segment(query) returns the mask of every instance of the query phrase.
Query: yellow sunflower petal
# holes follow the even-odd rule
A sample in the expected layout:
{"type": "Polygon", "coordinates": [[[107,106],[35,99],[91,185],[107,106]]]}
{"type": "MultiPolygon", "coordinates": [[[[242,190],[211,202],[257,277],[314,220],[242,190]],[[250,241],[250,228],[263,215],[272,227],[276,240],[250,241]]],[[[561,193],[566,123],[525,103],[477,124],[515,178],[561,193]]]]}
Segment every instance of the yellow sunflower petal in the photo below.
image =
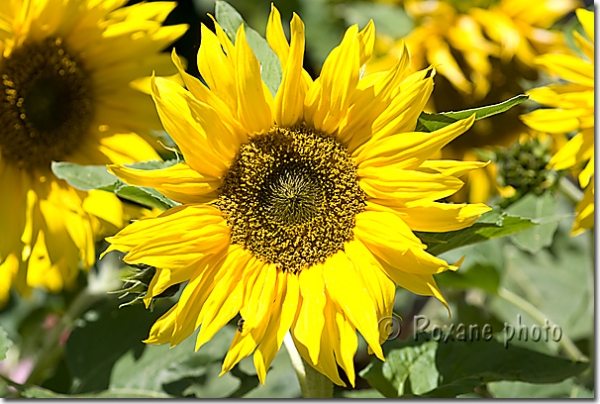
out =
{"type": "MultiPolygon", "coordinates": [[[[359,273],[376,307],[377,317],[378,321],[391,315],[392,310],[395,297],[395,284],[380,270],[378,265],[363,243],[355,240],[345,243],[345,250],[348,257],[354,264],[356,268],[359,268],[359,273]]],[[[380,338],[381,343],[384,341],[380,338]]]]}
{"type": "Polygon", "coordinates": [[[120,178],[121,180],[130,185],[154,188],[161,193],[174,200],[181,203],[204,203],[212,200],[216,198],[215,192],[221,184],[221,180],[211,177],[204,176],[194,170],[187,163],[181,163],[158,170],[143,170],[131,168],[125,166],[111,165],[107,167],[108,171],[120,178]]]}
{"type": "Polygon", "coordinates": [[[576,10],[577,17],[581,24],[586,34],[594,44],[594,12],[580,8],[576,10]]]}
{"type": "Polygon", "coordinates": [[[474,123],[475,116],[473,114],[471,117],[451,124],[441,129],[428,133],[413,132],[411,133],[401,133],[370,142],[355,158],[359,166],[359,176],[362,168],[376,167],[416,168],[425,160],[433,155],[451,141],[468,130],[474,123]]]}
{"type": "Polygon", "coordinates": [[[446,197],[455,193],[462,187],[464,183],[456,177],[441,174],[424,172],[411,170],[403,170],[385,167],[368,167],[359,169],[360,178],[359,182],[361,187],[369,197],[377,199],[392,200],[396,203],[409,203],[413,201],[432,201],[446,197]]]}
{"type": "Polygon", "coordinates": [[[403,222],[397,214],[391,212],[373,211],[365,211],[356,216],[355,236],[368,247],[372,254],[394,267],[408,273],[423,274],[431,274],[438,273],[448,270],[455,270],[456,268],[448,265],[445,261],[431,255],[424,251],[425,246],[412,232],[410,228],[403,222]]]}
{"type": "Polygon", "coordinates": [[[202,40],[198,54],[198,66],[200,74],[205,81],[212,92],[227,105],[229,110],[233,111],[237,114],[237,94],[234,68],[222,50],[221,45],[216,35],[203,24],[201,26],[201,34],[202,40]]]}
{"type": "Polygon", "coordinates": [[[344,252],[339,252],[327,260],[324,265],[323,276],[328,295],[342,309],[344,314],[363,336],[371,348],[380,359],[384,360],[383,354],[379,341],[379,337],[378,320],[376,316],[375,304],[365,289],[366,289],[352,262],[348,258],[344,252]]]}
{"type": "Polygon", "coordinates": [[[537,63],[543,66],[553,73],[559,75],[562,79],[590,87],[594,87],[594,66],[574,56],[566,55],[561,55],[547,54],[536,59],[537,63]]]}
{"type": "Polygon", "coordinates": [[[401,89],[402,96],[395,97],[385,111],[377,117],[373,124],[373,139],[378,140],[395,134],[413,131],[416,125],[418,117],[427,103],[433,89],[433,80],[434,70],[429,69],[414,73],[408,77],[402,82],[401,89]]]}
{"type": "Polygon", "coordinates": [[[526,125],[541,132],[552,133],[566,133],[574,131],[578,129],[580,124],[579,118],[587,114],[586,110],[580,109],[565,110],[559,109],[538,109],[520,117],[526,125]]]}
{"type": "Polygon", "coordinates": [[[459,230],[470,226],[477,221],[482,214],[492,209],[483,203],[471,204],[448,204],[432,202],[408,208],[400,207],[393,207],[399,216],[412,230],[428,232],[445,232],[459,230]]]}
{"type": "Polygon", "coordinates": [[[271,109],[263,89],[263,84],[260,73],[260,65],[247,41],[243,23],[238,30],[236,38],[235,55],[237,60],[237,64],[235,72],[236,83],[237,109],[240,120],[249,133],[261,133],[268,130],[271,126],[273,121],[271,113],[271,109]]]}
{"type": "Polygon", "coordinates": [[[318,264],[310,268],[300,272],[299,281],[299,286],[301,297],[302,297],[297,318],[293,328],[293,337],[307,347],[308,352],[311,363],[317,364],[318,362],[321,350],[320,341],[324,328],[325,320],[323,312],[326,303],[325,286],[323,279],[323,266],[318,264]]]}
{"type": "Polygon", "coordinates": [[[360,50],[359,65],[361,66],[365,64],[371,57],[373,50],[375,42],[375,27],[372,19],[370,19],[366,26],[358,34],[358,39],[360,43],[360,50]]]}
{"type": "Polygon", "coordinates": [[[281,296],[274,306],[274,314],[271,320],[263,338],[254,354],[254,364],[260,381],[264,385],[266,378],[266,373],[270,364],[275,357],[281,345],[286,334],[290,328],[296,316],[300,292],[297,275],[289,272],[284,272],[278,271],[277,275],[279,283],[285,284],[285,295],[281,296]]]}
{"type": "Polygon", "coordinates": [[[576,206],[575,210],[577,214],[571,232],[573,236],[580,234],[586,229],[590,229],[594,227],[594,178],[592,178],[591,182],[585,189],[583,198],[576,206]]]}
{"type": "Polygon", "coordinates": [[[322,346],[317,363],[313,363],[308,353],[308,348],[295,338],[295,334],[292,332],[292,337],[297,350],[307,363],[311,366],[327,376],[332,381],[337,385],[345,387],[346,385],[341,379],[338,372],[336,360],[335,361],[333,346],[329,343],[329,339],[326,334],[322,336],[322,341],[319,342],[322,346]]]}
{"type": "Polygon", "coordinates": [[[573,167],[579,163],[581,163],[591,156],[585,154],[593,150],[593,145],[594,139],[590,138],[586,139],[581,131],[568,141],[551,159],[549,163],[549,167],[559,170],[567,169],[573,167]]]}
{"type": "Polygon", "coordinates": [[[184,205],[179,207],[173,208],[156,218],[141,219],[135,222],[114,236],[106,239],[112,244],[104,253],[114,250],[119,250],[128,253],[123,261],[130,263],[142,263],[153,266],[173,269],[181,267],[187,267],[190,263],[198,260],[207,254],[217,251],[227,246],[229,242],[229,229],[219,210],[211,206],[205,205],[184,205]],[[174,248],[172,239],[177,239],[178,243],[174,248]]]}
{"type": "Polygon", "coordinates": [[[222,269],[217,276],[217,280],[201,310],[199,316],[202,323],[196,342],[196,351],[208,341],[239,312],[244,301],[245,286],[245,282],[253,272],[259,272],[264,266],[258,263],[253,263],[247,265],[253,258],[251,254],[243,250],[239,249],[239,254],[233,254],[229,253],[224,264],[222,269]]]}
{"type": "Polygon", "coordinates": [[[302,117],[305,94],[307,89],[303,85],[302,80],[304,45],[304,25],[298,16],[294,13],[291,23],[291,44],[289,52],[289,63],[285,64],[281,83],[275,98],[274,107],[274,112],[275,122],[280,126],[287,127],[296,125],[302,117]]]}
{"type": "Polygon", "coordinates": [[[152,325],[149,335],[143,342],[147,344],[155,344],[157,345],[162,344],[169,343],[175,326],[176,313],[178,304],[176,303],[152,325]]]}
{"type": "Polygon", "coordinates": [[[319,96],[313,99],[308,94],[305,103],[305,108],[316,108],[314,114],[306,114],[306,118],[313,118],[308,123],[313,124],[316,129],[326,133],[333,133],[347,112],[352,94],[358,83],[360,71],[359,58],[360,48],[358,40],[358,30],[357,26],[351,26],[346,32],[341,44],[332,51],[325,61],[319,79],[319,96]],[[314,106],[310,105],[311,102],[316,104],[314,106]]]}
{"type": "Polygon", "coordinates": [[[223,175],[228,162],[223,160],[220,154],[205,152],[212,149],[202,135],[203,131],[194,119],[186,98],[186,91],[180,86],[168,80],[157,78],[153,81],[153,98],[156,104],[159,115],[165,129],[177,144],[182,152],[187,163],[198,172],[207,176],[219,177],[223,175]]]}

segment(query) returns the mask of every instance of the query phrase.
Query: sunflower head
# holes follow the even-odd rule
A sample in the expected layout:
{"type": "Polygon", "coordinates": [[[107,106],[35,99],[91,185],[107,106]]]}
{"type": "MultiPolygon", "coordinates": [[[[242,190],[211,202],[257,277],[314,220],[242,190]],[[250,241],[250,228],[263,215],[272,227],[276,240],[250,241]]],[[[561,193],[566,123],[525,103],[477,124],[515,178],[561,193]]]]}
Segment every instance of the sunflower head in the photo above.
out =
{"type": "Polygon", "coordinates": [[[186,31],[186,25],[165,27],[161,24],[176,5],[172,2],[143,3],[123,8],[125,0],[98,1],[94,0],[12,0],[2,2],[0,16],[0,182],[12,196],[0,203],[0,221],[3,232],[0,251],[0,305],[6,301],[12,284],[24,295],[34,286],[55,292],[73,286],[80,269],[89,269],[95,261],[95,242],[110,230],[115,231],[131,218],[141,216],[144,212],[124,206],[115,195],[100,191],[84,192],[76,190],[57,178],[50,169],[52,161],[65,161],[85,165],[101,165],[109,163],[126,163],[160,158],[150,143],[149,132],[161,127],[150,96],[149,77],[152,73],[167,75],[176,73],[168,55],[159,53],[186,31]]]}
{"type": "Polygon", "coordinates": [[[200,327],[195,347],[199,348],[238,315],[242,320],[222,367],[224,373],[253,352],[258,376],[264,384],[267,370],[288,331],[304,359],[339,385],[344,384],[338,372],[338,365],[345,371],[352,385],[355,379],[353,357],[357,347],[357,329],[375,354],[383,359],[381,344],[388,335],[380,335],[378,320],[391,315],[396,284],[421,295],[434,296],[446,303],[432,275],[458,267],[431,255],[413,230],[438,232],[466,228],[490,208],[482,204],[445,204],[438,201],[458,191],[463,184],[456,176],[483,167],[483,163],[430,159],[439,149],[471,127],[474,116],[430,133],[415,132],[417,119],[432,93],[434,68],[411,72],[406,49],[390,70],[362,77],[361,68],[372,55],[375,31],[371,22],[362,30],[352,25],[326,60],[319,78],[312,79],[303,68],[304,24],[295,13],[290,24],[291,40],[286,39],[278,10],[272,7],[266,32],[267,42],[280,61],[284,77],[273,95],[261,78],[261,65],[247,42],[243,24],[231,39],[216,22],[216,34],[204,27],[197,61],[204,83],[185,73],[175,52],[172,56],[187,88],[159,77],[153,80],[153,97],[162,123],[179,147],[186,161],[159,171],[143,171],[113,164],[108,169],[129,184],[152,187],[182,204],[153,219],[139,220],[109,239],[110,249],[124,251],[127,263],[152,265],[158,269],[147,289],[146,304],[173,285],[188,281],[178,302],[153,325],[146,343],[176,345],[200,327]]]}
{"type": "Polygon", "coordinates": [[[580,33],[574,31],[574,39],[582,54],[581,57],[572,55],[556,55],[548,54],[540,56],[537,60],[538,64],[552,75],[560,78],[564,81],[528,91],[531,99],[548,108],[541,108],[521,116],[522,121],[532,129],[551,134],[559,141],[567,134],[570,140],[553,155],[548,166],[556,170],[572,170],[584,191],[583,199],[578,203],[575,209],[577,216],[572,231],[573,236],[594,226],[594,130],[595,126],[594,105],[595,90],[594,65],[594,12],[579,8],[576,14],[588,39],[584,38],[580,33]]]}

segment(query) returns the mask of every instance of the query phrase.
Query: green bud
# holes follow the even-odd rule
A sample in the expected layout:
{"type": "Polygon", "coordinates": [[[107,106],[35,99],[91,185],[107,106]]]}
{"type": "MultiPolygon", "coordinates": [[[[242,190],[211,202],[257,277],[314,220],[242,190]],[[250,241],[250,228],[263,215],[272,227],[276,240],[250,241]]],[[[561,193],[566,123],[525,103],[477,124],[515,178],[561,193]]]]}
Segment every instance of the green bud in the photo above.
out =
{"type": "MultiPolygon", "coordinates": [[[[118,307],[122,307],[139,303],[142,303],[147,294],[149,284],[156,273],[156,269],[155,267],[143,264],[132,265],[123,269],[121,274],[121,278],[124,282],[123,288],[109,293],[114,294],[121,293],[119,300],[131,294],[135,296],[132,300],[122,304],[118,307]]],[[[180,284],[176,284],[171,286],[157,296],[154,296],[150,304],[150,309],[153,309],[154,304],[157,299],[166,298],[173,296],[179,291],[180,284]]]]}
{"type": "Polygon", "coordinates": [[[494,160],[498,168],[497,177],[498,184],[502,187],[510,186],[515,189],[515,194],[503,202],[502,205],[506,206],[514,202],[529,192],[540,195],[548,191],[552,191],[556,189],[560,175],[557,171],[551,169],[547,169],[547,165],[552,157],[549,149],[550,139],[543,142],[536,138],[526,140],[522,140],[514,144],[508,149],[496,148],[494,160]]]}

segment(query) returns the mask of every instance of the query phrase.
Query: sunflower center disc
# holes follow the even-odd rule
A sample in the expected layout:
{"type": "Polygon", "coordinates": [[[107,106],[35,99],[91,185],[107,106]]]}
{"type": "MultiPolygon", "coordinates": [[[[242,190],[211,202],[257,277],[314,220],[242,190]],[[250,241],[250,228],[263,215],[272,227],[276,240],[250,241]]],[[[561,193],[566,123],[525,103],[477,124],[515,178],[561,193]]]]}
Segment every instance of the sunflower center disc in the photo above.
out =
{"type": "Polygon", "coordinates": [[[0,143],[0,150],[3,158],[25,167],[34,167],[47,166],[52,160],[60,160],[76,149],[92,122],[93,116],[92,90],[90,77],[77,59],[69,55],[63,46],[61,39],[48,39],[39,43],[27,43],[15,49],[9,57],[0,62],[0,143]]]}
{"type": "Polygon", "coordinates": [[[352,239],[356,215],[365,208],[365,196],[358,184],[355,165],[345,149],[331,137],[320,134],[302,126],[290,129],[274,128],[265,135],[257,137],[242,146],[224,181],[217,204],[224,214],[231,230],[232,243],[242,245],[264,261],[276,264],[285,270],[297,271],[323,261],[343,248],[343,243],[352,239]]]}

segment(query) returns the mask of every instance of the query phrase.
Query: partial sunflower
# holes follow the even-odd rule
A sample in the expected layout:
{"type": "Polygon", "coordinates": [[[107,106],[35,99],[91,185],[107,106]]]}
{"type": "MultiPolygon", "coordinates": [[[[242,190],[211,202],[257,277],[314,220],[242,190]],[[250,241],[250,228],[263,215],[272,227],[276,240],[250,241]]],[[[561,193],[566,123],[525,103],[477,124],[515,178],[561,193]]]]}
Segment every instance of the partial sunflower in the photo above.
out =
{"type": "Polygon", "coordinates": [[[577,215],[571,234],[576,235],[594,226],[594,55],[594,12],[579,8],[576,12],[586,34],[591,41],[586,40],[580,33],[574,31],[574,40],[586,59],[574,56],[543,55],[536,61],[552,75],[560,77],[567,83],[552,84],[548,86],[534,89],[528,92],[530,98],[543,105],[551,108],[539,109],[522,116],[523,122],[534,129],[555,135],[560,141],[565,134],[576,133],[550,160],[549,167],[558,170],[572,169],[578,172],[579,185],[584,189],[584,197],[576,206],[577,215]]]}
{"type": "Polygon", "coordinates": [[[288,329],[302,357],[338,385],[344,385],[336,366],[343,367],[352,386],[355,380],[353,358],[357,348],[357,329],[377,356],[383,360],[378,320],[391,315],[396,284],[420,295],[434,296],[446,303],[432,275],[458,267],[426,253],[426,247],[412,231],[442,232],[466,228],[491,208],[483,204],[447,204],[435,202],[456,192],[463,184],[455,175],[482,167],[485,163],[426,159],[473,124],[474,116],[431,133],[413,133],[418,117],[432,92],[434,70],[430,68],[410,74],[408,53],[403,53],[391,70],[361,78],[361,68],[371,55],[375,36],[372,21],[361,31],[354,25],[347,30],[342,41],[326,59],[320,77],[313,81],[302,68],[305,44],[304,24],[295,13],[290,24],[291,40],[288,45],[277,8],[272,8],[267,27],[267,41],[281,62],[283,77],[276,94],[272,94],[261,79],[261,68],[246,39],[244,27],[238,29],[234,44],[216,22],[216,35],[202,25],[198,64],[206,85],[185,73],[175,52],[172,56],[188,89],[158,77],[153,81],[153,95],[162,123],[181,150],[186,162],[161,170],[143,171],[113,164],[109,169],[128,184],[152,187],[183,204],[155,218],[139,220],[109,239],[111,249],[126,252],[125,261],[132,264],[147,264],[158,268],[145,297],[146,304],[172,285],[188,281],[177,303],[153,325],[146,343],[177,345],[200,327],[196,345],[197,350],[238,314],[243,318],[222,366],[225,373],[254,351],[254,363],[261,383],[288,329]]]}
{"type": "Polygon", "coordinates": [[[6,302],[12,284],[25,295],[33,286],[56,292],[73,284],[81,267],[88,268],[95,262],[94,243],[102,229],[119,230],[132,212],[123,207],[116,196],[102,191],[80,192],[55,177],[50,169],[51,161],[65,161],[83,164],[125,163],[159,158],[152,146],[139,135],[148,135],[150,129],[160,129],[160,124],[150,96],[141,91],[149,92],[149,77],[154,69],[156,74],[169,75],[175,73],[168,55],[159,52],[184,33],[187,27],[183,25],[163,27],[162,22],[175,6],[174,2],[157,2],[120,8],[126,0],[13,0],[0,2],[0,133],[0,183],[4,192],[0,202],[0,306],[6,302]]]}
{"type": "MultiPolygon", "coordinates": [[[[538,79],[537,67],[534,62],[536,56],[547,53],[569,53],[568,49],[560,32],[549,29],[555,22],[568,14],[580,3],[576,0],[543,0],[532,2],[517,0],[470,0],[408,0],[403,2],[406,11],[417,23],[416,27],[403,41],[378,36],[374,60],[366,66],[367,73],[389,69],[405,45],[411,54],[413,68],[420,69],[432,63],[442,77],[436,81],[436,89],[426,109],[433,112],[461,110],[499,103],[524,92],[524,81],[538,79]]],[[[450,143],[441,153],[444,158],[471,160],[477,159],[475,148],[507,147],[516,142],[527,129],[517,118],[523,111],[519,106],[503,114],[476,122],[469,133],[450,143]]],[[[468,200],[472,202],[484,202],[500,190],[495,180],[495,166],[491,164],[484,170],[474,171],[468,175],[465,188],[455,196],[454,200],[468,200]]]]}

